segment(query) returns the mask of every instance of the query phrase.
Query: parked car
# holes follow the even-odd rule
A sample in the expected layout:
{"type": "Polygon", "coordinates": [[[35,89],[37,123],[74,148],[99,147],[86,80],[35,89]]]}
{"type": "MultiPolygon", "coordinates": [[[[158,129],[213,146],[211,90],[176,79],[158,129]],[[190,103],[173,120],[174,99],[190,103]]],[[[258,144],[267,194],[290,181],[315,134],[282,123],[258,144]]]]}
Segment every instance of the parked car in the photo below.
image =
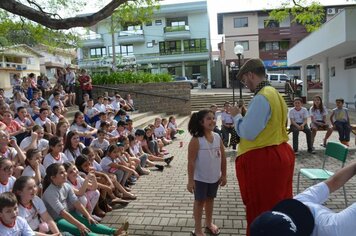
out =
{"type": "Polygon", "coordinates": [[[175,77],[174,80],[176,82],[188,82],[190,84],[191,88],[192,90],[193,88],[198,86],[198,81],[196,80],[190,79],[189,77],[185,76],[177,76],[179,77],[175,77]]]}
{"type": "MultiPolygon", "coordinates": [[[[295,80],[291,79],[288,75],[284,74],[273,74],[267,73],[267,79],[271,84],[271,85],[277,89],[285,90],[286,82],[287,82],[291,81],[292,84],[293,82],[294,84],[295,80]]],[[[301,80],[297,80],[296,82],[297,84],[297,89],[301,89],[301,88],[303,85],[303,81],[301,80]]]]}

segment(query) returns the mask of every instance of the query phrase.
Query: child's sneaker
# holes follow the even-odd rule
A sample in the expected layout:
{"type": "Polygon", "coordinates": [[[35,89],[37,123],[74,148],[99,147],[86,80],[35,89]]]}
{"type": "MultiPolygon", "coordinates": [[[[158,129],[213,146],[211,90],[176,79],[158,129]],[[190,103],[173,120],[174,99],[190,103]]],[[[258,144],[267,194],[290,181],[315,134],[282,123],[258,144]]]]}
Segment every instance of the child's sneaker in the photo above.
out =
{"type": "Polygon", "coordinates": [[[163,171],[164,170],[164,166],[162,165],[160,165],[156,164],[155,166],[159,171],[163,171]]]}
{"type": "Polygon", "coordinates": [[[172,157],[165,158],[164,161],[165,161],[168,166],[172,160],[173,160],[174,156],[170,156],[172,157]]]}

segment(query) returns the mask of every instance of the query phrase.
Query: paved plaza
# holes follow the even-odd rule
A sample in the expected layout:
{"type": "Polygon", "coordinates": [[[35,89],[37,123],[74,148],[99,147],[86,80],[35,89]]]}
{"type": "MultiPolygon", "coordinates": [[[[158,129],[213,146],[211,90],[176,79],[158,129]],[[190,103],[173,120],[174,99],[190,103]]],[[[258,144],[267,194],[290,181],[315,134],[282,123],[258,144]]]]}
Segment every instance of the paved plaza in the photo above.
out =
{"type": "MultiPolygon", "coordinates": [[[[110,213],[104,218],[103,223],[117,227],[127,219],[130,223],[129,235],[165,235],[170,236],[189,235],[194,226],[194,222],[192,217],[193,195],[186,190],[187,176],[187,151],[190,135],[186,132],[167,148],[175,157],[170,167],[165,168],[164,172],[152,171],[150,175],[141,177],[133,188],[133,192],[138,195],[138,199],[132,202],[127,206],[123,208],[117,209],[110,213]],[[178,142],[183,140],[184,144],[181,149],[178,142]]],[[[218,196],[215,201],[214,214],[214,221],[221,229],[221,236],[230,236],[245,235],[246,229],[245,213],[235,175],[234,165],[235,157],[233,150],[227,149],[228,185],[219,189],[218,196]]],[[[325,148],[319,146],[325,133],[321,131],[317,133],[315,144],[316,154],[310,154],[306,152],[307,151],[304,132],[300,134],[300,155],[296,158],[296,162],[294,184],[294,193],[296,193],[297,170],[302,167],[320,167],[325,148]]],[[[326,205],[332,209],[338,211],[344,208],[344,203],[342,191],[338,191],[332,195],[326,205]]],[[[349,203],[356,202],[356,178],[353,178],[346,186],[349,203]]],[[[354,135],[353,134],[347,163],[356,159],[355,150],[354,135]]],[[[330,160],[331,169],[335,169],[339,168],[339,163],[330,160]]],[[[334,132],[329,141],[337,141],[338,137],[337,132],[334,132]]],[[[313,183],[303,181],[301,187],[302,190],[313,183]]],[[[181,127],[186,129],[187,122],[181,127]]]]}

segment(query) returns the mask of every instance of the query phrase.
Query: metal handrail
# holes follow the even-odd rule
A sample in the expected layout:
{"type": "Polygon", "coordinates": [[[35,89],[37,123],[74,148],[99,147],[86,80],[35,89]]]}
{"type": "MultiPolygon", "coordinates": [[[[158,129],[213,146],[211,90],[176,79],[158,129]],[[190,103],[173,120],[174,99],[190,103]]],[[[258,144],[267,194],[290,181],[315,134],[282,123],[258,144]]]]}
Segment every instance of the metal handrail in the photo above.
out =
{"type": "Polygon", "coordinates": [[[285,93],[289,96],[292,101],[294,100],[295,92],[290,82],[287,81],[285,84],[285,93]]]}
{"type": "Polygon", "coordinates": [[[151,93],[137,91],[133,90],[129,90],[120,88],[113,88],[105,86],[97,85],[93,85],[93,88],[103,88],[103,89],[119,91],[131,93],[136,94],[152,96],[157,97],[169,98],[170,99],[181,100],[188,103],[189,99],[176,97],[164,95],[151,93]]]}

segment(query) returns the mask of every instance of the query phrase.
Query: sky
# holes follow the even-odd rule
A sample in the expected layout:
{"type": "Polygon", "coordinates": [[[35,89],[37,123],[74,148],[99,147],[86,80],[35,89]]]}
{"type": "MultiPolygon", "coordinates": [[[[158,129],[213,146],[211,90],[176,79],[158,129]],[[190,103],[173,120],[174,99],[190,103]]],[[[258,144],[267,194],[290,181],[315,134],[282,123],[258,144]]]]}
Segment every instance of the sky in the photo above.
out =
{"type": "MultiPolygon", "coordinates": [[[[217,45],[222,39],[222,35],[217,35],[217,13],[228,12],[244,11],[253,10],[258,10],[278,8],[282,2],[284,2],[287,0],[206,0],[208,3],[208,12],[210,20],[210,26],[212,50],[217,50],[217,45]]],[[[356,3],[356,0],[319,0],[320,3],[324,5],[336,5],[356,3]]],[[[168,4],[190,2],[201,1],[203,0],[165,0],[160,3],[163,4],[168,4]]],[[[95,12],[97,8],[89,4],[86,10],[88,12],[95,12]]],[[[108,1],[110,0],[102,0],[102,3],[108,1]]],[[[305,0],[310,2],[311,0],[305,0]]]]}

